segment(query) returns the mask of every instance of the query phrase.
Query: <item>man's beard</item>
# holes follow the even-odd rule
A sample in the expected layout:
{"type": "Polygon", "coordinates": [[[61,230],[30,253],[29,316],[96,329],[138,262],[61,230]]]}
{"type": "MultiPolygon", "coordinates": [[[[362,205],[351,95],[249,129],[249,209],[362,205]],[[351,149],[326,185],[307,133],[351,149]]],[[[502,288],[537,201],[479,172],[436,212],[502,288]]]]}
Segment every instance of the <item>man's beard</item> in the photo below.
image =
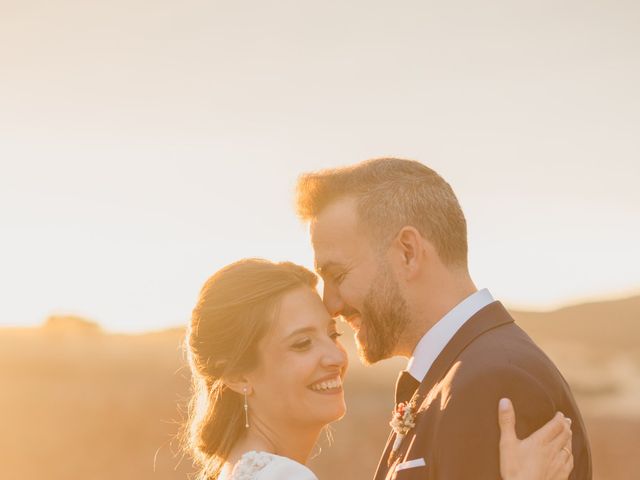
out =
{"type": "Polygon", "coordinates": [[[363,307],[361,313],[361,329],[364,328],[364,338],[355,337],[360,358],[366,364],[372,364],[384,359],[389,358],[393,355],[401,335],[406,328],[410,321],[408,309],[406,302],[400,291],[398,284],[393,278],[390,270],[387,265],[383,262],[363,302],[363,307]]]}

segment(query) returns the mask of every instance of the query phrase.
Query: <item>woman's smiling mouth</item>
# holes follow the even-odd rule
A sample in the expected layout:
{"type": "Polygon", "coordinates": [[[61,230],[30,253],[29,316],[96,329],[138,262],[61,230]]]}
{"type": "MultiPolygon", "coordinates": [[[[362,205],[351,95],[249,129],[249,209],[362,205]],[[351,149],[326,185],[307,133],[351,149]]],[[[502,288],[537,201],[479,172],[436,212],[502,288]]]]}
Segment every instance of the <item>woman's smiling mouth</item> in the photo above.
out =
{"type": "Polygon", "coordinates": [[[338,393],[342,391],[342,379],[339,374],[332,377],[323,379],[308,386],[308,388],[317,393],[322,393],[331,394],[338,393]]]}

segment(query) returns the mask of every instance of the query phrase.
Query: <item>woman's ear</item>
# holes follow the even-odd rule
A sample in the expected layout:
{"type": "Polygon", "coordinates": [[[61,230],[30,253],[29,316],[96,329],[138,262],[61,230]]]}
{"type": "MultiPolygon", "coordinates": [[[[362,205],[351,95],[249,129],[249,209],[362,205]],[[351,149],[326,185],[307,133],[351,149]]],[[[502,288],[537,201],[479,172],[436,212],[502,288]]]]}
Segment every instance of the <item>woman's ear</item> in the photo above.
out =
{"type": "Polygon", "coordinates": [[[250,383],[247,378],[241,376],[222,380],[228,388],[237,393],[243,395],[246,393],[246,395],[250,395],[253,390],[250,383]]]}

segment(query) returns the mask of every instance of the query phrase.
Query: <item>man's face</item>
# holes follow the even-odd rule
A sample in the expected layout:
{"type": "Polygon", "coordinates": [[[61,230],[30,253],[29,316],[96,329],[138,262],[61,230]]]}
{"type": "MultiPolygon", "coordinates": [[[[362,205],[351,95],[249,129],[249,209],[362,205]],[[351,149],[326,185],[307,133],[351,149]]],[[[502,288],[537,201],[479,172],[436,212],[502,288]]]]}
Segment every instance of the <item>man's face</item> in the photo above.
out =
{"type": "Polygon", "coordinates": [[[315,254],[316,269],[324,281],[323,301],[332,316],[341,315],[354,331],[361,359],[366,363],[372,363],[393,356],[401,333],[410,321],[407,306],[385,256],[375,250],[366,234],[359,230],[355,198],[345,198],[329,205],[311,222],[311,238],[315,254]]]}

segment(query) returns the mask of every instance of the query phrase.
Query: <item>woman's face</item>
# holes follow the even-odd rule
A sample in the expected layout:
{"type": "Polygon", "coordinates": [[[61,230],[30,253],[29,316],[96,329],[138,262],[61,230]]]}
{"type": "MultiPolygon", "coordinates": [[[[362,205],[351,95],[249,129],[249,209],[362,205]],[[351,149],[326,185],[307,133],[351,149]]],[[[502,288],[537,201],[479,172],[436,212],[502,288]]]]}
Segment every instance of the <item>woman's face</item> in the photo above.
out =
{"type": "Polygon", "coordinates": [[[288,425],[305,426],[323,426],[342,417],[346,410],[342,383],[348,364],[347,354],[338,340],[340,334],[337,330],[335,320],[331,318],[317,293],[309,287],[303,286],[283,295],[273,326],[259,345],[259,367],[246,376],[253,390],[249,399],[250,415],[258,420],[271,424],[284,422],[288,425]]]}

